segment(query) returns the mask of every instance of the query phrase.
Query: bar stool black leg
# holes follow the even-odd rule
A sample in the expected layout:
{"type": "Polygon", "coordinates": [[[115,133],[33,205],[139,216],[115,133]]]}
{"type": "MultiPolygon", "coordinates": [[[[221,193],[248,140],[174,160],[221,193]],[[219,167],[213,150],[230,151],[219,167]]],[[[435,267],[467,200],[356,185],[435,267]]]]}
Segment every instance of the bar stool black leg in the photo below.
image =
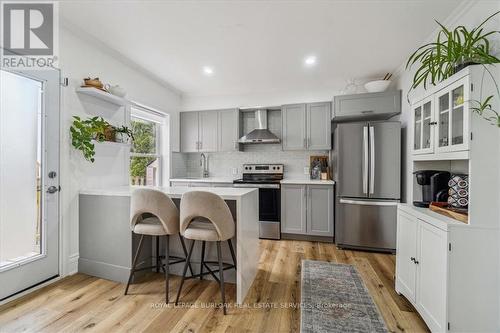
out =
{"type": "Polygon", "coordinates": [[[190,246],[189,251],[186,258],[186,262],[184,266],[183,273],[181,281],[176,298],[175,303],[177,306],[183,284],[184,283],[187,271],[189,265],[195,242],[195,240],[192,240],[192,242],[190,246]]]}
{"type": "Polygon", "coordinates": [[[166,247],[165,252],[165,301],[167,305],[169,302],[169,257],[170,259],[169,252],[169,235],[166,235],[166,239],[165,246],[166,247]]]}
{"type": "Polygon", "coordinates": [[[230,239],[227,240],[229,247],[235,269],[236,271],[236,260],[235,253],[233,248],[232,243],[230,239]]]}
{"type": "Polygon", "coordinates": [[[145,235],[141,235],[141,236],[137,250],[135,255],[133,261],[128,280],[124,294],[127,295],[129,287],[130,284],[135,271],[135,269],[142,247],[144,236],[145,235]]]}
{"type": "MultiPolygon", "coordinates": [[[[187,259],[187,253],[186,246],[184,240],[184,239],[179,232],[179,237],[183,250],[185,256],[187,259]]],[[[190,263],[189,264],[189,269],[192,277],[194,275],[192,267],[190,263]]]]}
{"type": "Polygon", "coordinates": [[[156,240],[156,273],[160,272],[159,271],[161,259],[160,260],[159,245],[159,236],[153,236],[156,240]]]}
{"type": "Polygon", "coordinates": [[[221,246],[221,242],[217,240],[217,251],[219,266],[219,275],[221,294],[222,298],[223,310],[224,315],[226,315],[226,309],[225,294],[224,283],[223,266],[222,259],[221,246]]]}
{"type": "Polygon", "coordinates": [[[206,241],[202,241],[201,261],[200,266],[200,280],[203,280],[203,267],[204,263],[205,251],[206,241]]]}

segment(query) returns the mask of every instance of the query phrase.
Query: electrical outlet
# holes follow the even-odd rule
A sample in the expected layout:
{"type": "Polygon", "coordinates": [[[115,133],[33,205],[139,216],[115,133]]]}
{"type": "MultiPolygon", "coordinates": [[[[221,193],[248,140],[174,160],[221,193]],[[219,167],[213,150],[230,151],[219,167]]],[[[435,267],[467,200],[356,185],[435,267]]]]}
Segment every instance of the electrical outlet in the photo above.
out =
{"type": "Polygon", "coordinates": [[[305,175],[309,175],[309,167],[304,167],[304,171],[303,169],[305,175]]]}
{"type": "Polygon", "coordinates": [[[231,169],[232,175],[237,175],[238,173],[238,168],[233,168],[231,169]]]}

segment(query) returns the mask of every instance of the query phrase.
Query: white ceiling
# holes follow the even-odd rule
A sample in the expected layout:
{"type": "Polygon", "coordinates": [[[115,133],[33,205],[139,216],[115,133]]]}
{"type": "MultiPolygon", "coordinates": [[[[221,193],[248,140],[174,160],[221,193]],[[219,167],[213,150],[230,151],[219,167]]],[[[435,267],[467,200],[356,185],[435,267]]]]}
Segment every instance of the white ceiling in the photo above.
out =
{"type": "Polygon", "coordinates": [[[60,9],[63,20],[96,38],[188,96],[247,94],[278,91],[298,91],[320,89],[342,90],[350,78],[363,79],[380,77],[401,65],[414,48],[427,38],[437,28],[434,19],[443,21],[460,2],[456,0],[388,1],[367,1],[174,1],[68,1],[61,4],[60,9]],[[302,62],[307,55],[316,55],[318,65],[306,69],[302,62]],[[202,66],[213,66],[214,74],[210,76],[203,75],[202,66]]]}

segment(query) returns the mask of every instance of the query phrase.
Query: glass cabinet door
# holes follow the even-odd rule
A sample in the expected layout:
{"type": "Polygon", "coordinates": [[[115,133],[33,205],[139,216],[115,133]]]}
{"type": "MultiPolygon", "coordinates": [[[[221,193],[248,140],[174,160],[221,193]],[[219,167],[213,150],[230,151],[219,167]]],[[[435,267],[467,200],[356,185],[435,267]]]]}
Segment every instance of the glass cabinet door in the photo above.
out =
{"type": "Polygon", "coordinates": [[[422,148],[421,141],[422,121],[422,108],[423,107],[419,106],[415,108],[414,109],[414,150],[417,151],[421,149],[422,148]]]}
{"type": "Polygon", "coordinates": [[[437,114],[438,130],[438,147],[440,148],[449,146],[449,139],[450,107],[450,103],[449,92],[447,92],[438,96],[438,110],[437,114]]]}
{"type": "Polygon", "coordinates": [[[452,100],[451,123],[451,145],[460,145],[464,143],[464,86],[460,84],[460,86],[452,90],[452,100]]]}
{"type": "Polygon", "coordinates": [[[427,150],[431,148],[431,136],[432,112],[431,114],[432,102],[430,101],[426,101],[428,102],[424,102],[422,116],[422,149],[426,149],[427,150]]]}

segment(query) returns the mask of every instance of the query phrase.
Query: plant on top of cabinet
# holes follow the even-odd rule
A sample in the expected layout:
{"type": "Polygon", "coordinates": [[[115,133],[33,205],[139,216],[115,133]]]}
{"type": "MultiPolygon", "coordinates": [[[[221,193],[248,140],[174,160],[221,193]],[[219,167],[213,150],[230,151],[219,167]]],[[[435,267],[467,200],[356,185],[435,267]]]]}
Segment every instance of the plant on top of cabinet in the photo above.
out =
{"type": "MultiPolygon", "coordinates": [[[[414,75],[412,84],[410,91],[422,85],[426,88],[428,83],[435,85],[451,76],[467,66],[475,64],[481,64],[495,83],[498,97],[500,97],[500,92],[494,76],[491,72],[485,65],[491,65],[500,63],[500,59],[490,53],[490,44],[489,37],[500,32],[500,31],[491,31],[485,32],[483,27],[491,18],[500,13],[500,10],[487,18],[478,26],[470,30],[463,26],[459,26],[452,30],[448,30],[445,26],[436,21],[441,28],[437,36],[437,40],[419,47],[409,58],[406,65],[407,70],[419,61],[419,66],[414,75]]],[[[500,127],[500,116],[498,112],[492,109],[490,101],[495,96],[491,95],[486,97],[483,101],[471,101],[477,105],[471,108],[475,112],[494,124],[500,127]]]]}
{"type": "Polygon", "coordinates": [[[111,142],[116,142],[116,134],[118,133],[133,140],[133,135],[131,130],[127,126],[115,127],[101,117],[94,117],[83,120],[78,116],[73,116],[73,122],[70,128],[71,140],[72,146],[76,149],[81,151],[85,159],[93,163],[95,154],[95,146],[93,141],[102,142],[108,141],[111,142]]]}

